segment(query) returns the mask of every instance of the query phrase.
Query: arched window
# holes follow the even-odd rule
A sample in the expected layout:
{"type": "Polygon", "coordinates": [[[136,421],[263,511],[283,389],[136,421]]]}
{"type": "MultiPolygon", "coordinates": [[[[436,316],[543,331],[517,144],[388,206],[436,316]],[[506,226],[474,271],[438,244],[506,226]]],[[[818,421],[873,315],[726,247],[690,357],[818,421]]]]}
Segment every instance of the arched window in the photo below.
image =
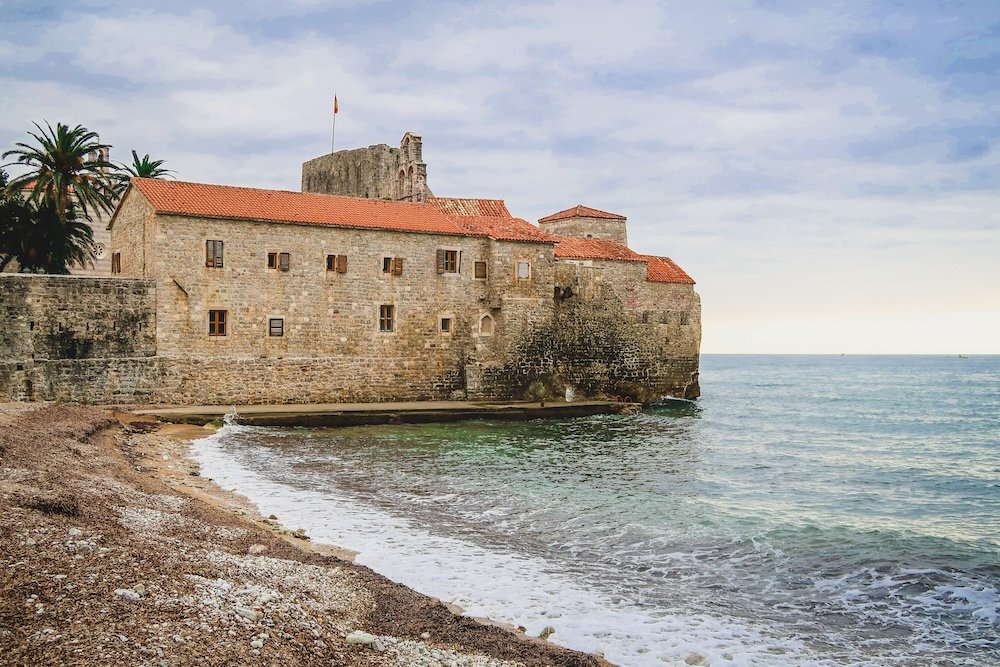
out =
{"type": "Polygon", "coordinates": [[[482,316],[479,323],[479,332],[481,336],[492,336],[494,333],[494,319],[488,314],[482,316]]]}
{"type": "Polygon", "coordinates": [[[412,164],[409,168],[408,173],[407,194],[413,195],[415,192],[414,166],[413,168],[412,164]]]}
{"type": "Polygon", "coordinates": [[[405,194],[405,180],[406,176],[405,171],[401,169],[398,175],[397,182],[397,192],[396,194],[397,198],[402,198],[405,194]]]}

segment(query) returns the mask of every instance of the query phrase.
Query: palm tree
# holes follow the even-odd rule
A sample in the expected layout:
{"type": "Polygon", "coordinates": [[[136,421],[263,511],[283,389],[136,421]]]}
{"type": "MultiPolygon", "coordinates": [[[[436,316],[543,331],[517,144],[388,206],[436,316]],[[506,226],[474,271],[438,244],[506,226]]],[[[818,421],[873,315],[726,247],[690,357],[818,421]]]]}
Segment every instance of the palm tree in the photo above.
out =
{"type": "Polygon", "coordinates": [[[33,122],[39,133],[28,132],[39,144],[35,146],[19,142],[15,149],[4,152],[3,158],[16,157],[15,161],[2,166],[27,165],[33,169],[11,180],[7,187],[8,192],[15,190],[31,190],[27,201],[39,207],[44,199],[51,204],[57,216],[64,222],[70,217],[72,208],[78,206],[85,219],[90,219],[91,213],[110,212],[114,207],[115,198],[114,177],[117,167],[106,158],[109,145],[101,143],[97,134],[79,125],[72,129],[58,122],[54,130],[47,121],[45,129],[33,122]]]}
{"type": "Polygon", "coordinates": [[[140,159],[134,149],[131,151],[133,160],[132,165],[123,165],[123,170],[128,173],[131,177],[154,178],[162,178],[167,177],[175,173],[173,170],[163,168],[164,160],[151,160],[149,154],[146,154],[140,159]]]}
{"type": "Polygon", "coordinates": [[[131,165],[121,164],[116,189],[116,195],[120,197],[125,191],[133,177],[150,178],[158,178],[173,177],[174,171],[163,167],[165,160],[151,160],[149,154],[145,154],[141,159],[138,155],[134,148],[131,152],[133,160],[131,165]]]}
{"type": "Polygon", "coordinates": [[[14,261],[20,272],[41,272],[53,274],[64,274],[69,272],[69,267],[75,264],[84,265],[92,259],[93,234],[90,226],[76,218],[76,207],[71,206],[67,215],[60,217],[53,202],[43,199],[37,207],[25,201],[18,190],[9,193],[6,173],[0,169],[0,272],[14,261]]]}

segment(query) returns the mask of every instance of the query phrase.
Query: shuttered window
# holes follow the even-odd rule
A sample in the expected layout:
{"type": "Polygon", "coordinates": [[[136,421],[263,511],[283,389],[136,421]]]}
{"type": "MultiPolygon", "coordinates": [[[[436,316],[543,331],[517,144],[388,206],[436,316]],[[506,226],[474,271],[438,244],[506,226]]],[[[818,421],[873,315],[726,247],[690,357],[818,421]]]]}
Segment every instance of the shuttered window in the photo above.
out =
{"type": "Polygon", "coordinates": [[[274,252],[267,254],[267,269],[276,269],[278,265],[278,253],[274,252]]]}
{"type": "Polygon", "coordinates": [[[459,272],[460,262],[460,252],[456,250],[437,249],[436,262],[437,273],[441,274],[446,273],[455,273],[459,272]]]}
{"type": "Polygon", "coordinates": [[[326,255],[326,271],[334,271],[336,267],[336,255],[326,255]]]}
{"type": "Polygon", "coordinates": [[[487,266],[486,262],[482,261],[476,261],[475,264],[475,279],[487,279],[487,266]]]}
{"type": "Polygon", "coordinates": [[[117,252],[113,254],[111,260],[111,274],[121,274],[121,252],[117,252]]]}
{"type": "Polygon", "coordinates": [[[392,262],[391,271],[392,275],[402,275],[403,271],[403,258],[393,258],[392,262]]]}
{"type": "Polygon", "coordinates": [[[284,322],[283,318],[269,318],[269,336],[274,337],[279,337],[283,336],[284,330],[284,322]]]}
{"type": "Polygon", "coordinates": [[[209,310],[209,321],[208,336],[223,336],[227,335],[227,311],[223,310],[209,310]]]}
{"type": "Polygon", "coordinates": [[[336,255],[336,269],[337,273],[347,273],[348,259],[346,255],[336,255]]]}
{"type": "Polygon", "coordinates": [[[206,267],[217,268],[223,268],[223,241],[219,240],[206,240],[206,267]]]}
{"type": "Polygon", "coordinates": [[[517,263],[517,279],[522,280],[528,280],[531,276],[531,272],[530,263],[526,261],[521,261],[517,263]]]}
{"type": "Polygon", "coordinates": [[[290,253],[279,253],[278,260],[279,271],[285,272],[289,271],[290,267],[290,253]]]}
{"type": "Polygon", "coordinates": [[[379,308],[379,331],[384,332],[393,332],[395,323],[394,320],[394,305],[381,305],[379,308]]]}

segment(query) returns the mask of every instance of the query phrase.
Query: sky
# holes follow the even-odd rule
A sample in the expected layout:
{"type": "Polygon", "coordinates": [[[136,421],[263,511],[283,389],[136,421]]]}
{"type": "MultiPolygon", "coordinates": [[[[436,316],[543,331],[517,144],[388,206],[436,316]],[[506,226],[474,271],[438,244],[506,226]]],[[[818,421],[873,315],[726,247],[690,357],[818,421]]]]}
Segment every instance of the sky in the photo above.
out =
{"type": "Polygon", "coordinates": [[[398,143],[406,130],[423,135],[429,185],[437,195],[503,198],[514,215],[531,221],[579,203],[628,216],[629,245],[639,252],[671,256],[695,278],[703,307],[703,353],[1000,353],[1000,2],[907,1],[895,2],[698,2],[555,0],[548,2],[409,2],[366,0],[87,1],[5,0],[0,5],[0,150],[27,139],[33,120],[85,125],[114,147],[111,158],[127,162],[131,148],[165,161],[181,180],[299,190],[302,161],[330,152],[333,93],[338,95],[337,148],[398,143]]]}

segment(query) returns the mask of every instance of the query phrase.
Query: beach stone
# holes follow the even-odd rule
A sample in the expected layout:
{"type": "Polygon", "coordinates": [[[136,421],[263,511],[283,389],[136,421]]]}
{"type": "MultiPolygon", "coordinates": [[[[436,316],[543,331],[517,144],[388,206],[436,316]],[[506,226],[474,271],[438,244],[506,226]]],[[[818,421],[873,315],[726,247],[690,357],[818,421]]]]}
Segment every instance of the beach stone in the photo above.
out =
{"type": "Polygon", "coordinates": [[[538,637],[543,640],[547,640],[551,635],[555,633],[555,628],[551,626],[546,626],[540,633],[538,637]]]}
{"type": "Polygon", "coordinates": [[[68,531],[68,535],[75,537],[80,536],[84,533],[79,529],[74,527],[70,527],[68,531]]]}
{"type": "Polygon", "coordinates": [[[248,553],[252,555],[257,555],[263,553],[268,548],[264,545],[260,544],[252,544],[248,549],[248,553]]]}
{"type": "Polygon", "coordinates": [[[37,542],[32,538],[29,537],[25,539],[24,544],[27,546],[33,546],[37,544],[37,542]]]}
{"type": "Polygon", "coordinates": [[[141,583],[136,583],[132,588],[132,590],[141,596],[145,594],[145,586],[141,583]]]}
{"type": "Polygon", "coordinates": [[[114,595],[130,601],[137,601],[140,599],[140,595],[136,592],[130,589],[117,589],[114,591],[114,595]]]}
{"type": "Polygon", "coordinates": [[[370,645],[376,642],[376,637],[368,633],[359,630],[355,630],[347,635],[346,639],[347,643],[352,644],[370,645]]]}
{"type": "Polygon", "coordinates": [[[254,610],[244,607],[240,606],[236,606],[234,610],[236,614],[252,622],[258,621],[260,617],[260,614],[254,610]]]}
{"type": "Polygon", "coordinates": [[[250,644],[252,648],[255,648],[259,649],[263,647],[264,642],[263,640],[258,638],[259,639],[252,640],[250,644]]]}
{"type": "Polygon", "coordinates": [[[425,640],[430,639],[431,636],[429,632],[425,632],[421,633],[420,637],[425,640]]]}
{"type": "Polygon", "coordinates": [[[690,653],[685,659],[685,663],[692,666],[701,667],[708,667],[711,663],[707,657],[697,653],[690,653]]]}

